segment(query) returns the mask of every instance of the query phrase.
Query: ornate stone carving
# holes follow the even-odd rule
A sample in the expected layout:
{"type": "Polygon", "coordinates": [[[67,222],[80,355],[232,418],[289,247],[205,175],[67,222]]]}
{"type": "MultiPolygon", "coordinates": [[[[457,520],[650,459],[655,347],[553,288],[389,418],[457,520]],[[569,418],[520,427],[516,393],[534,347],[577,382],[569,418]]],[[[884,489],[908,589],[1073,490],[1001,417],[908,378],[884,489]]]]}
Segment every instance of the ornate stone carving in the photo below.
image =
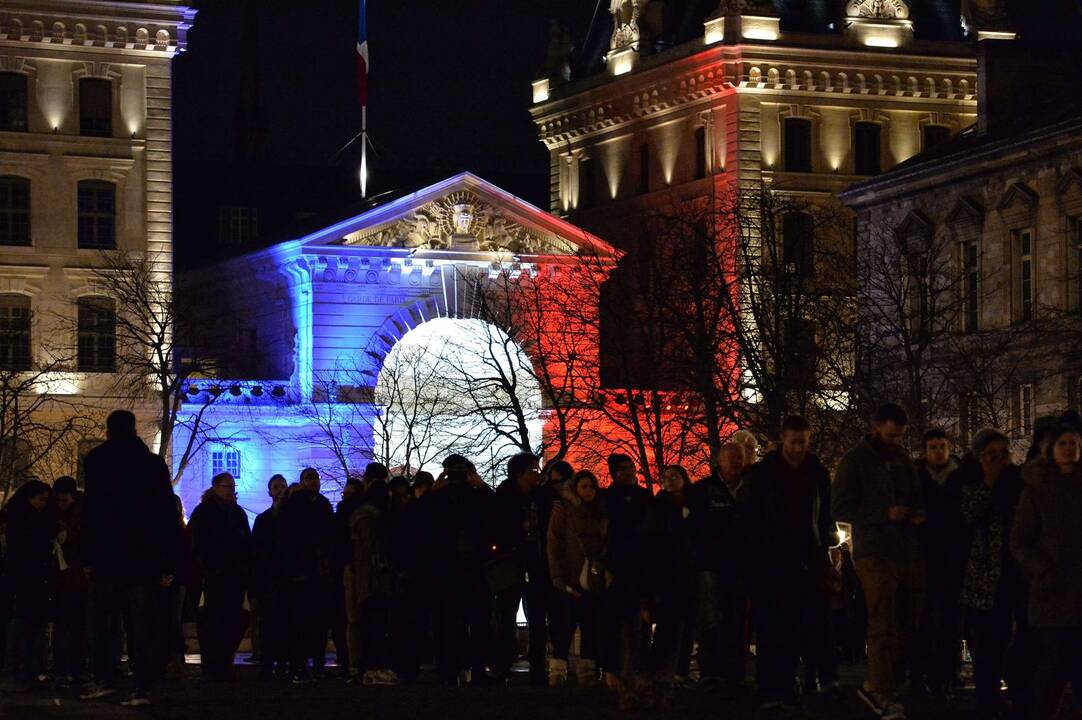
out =
{"type": "Polygon", "coordinates": [[[349,236],[345,240],[345,244],[409,248],[409,249],[505,252],[532,254],[573,254],[577,248],[557,237],[545,235],[523,227],[504,215],[500,209],[488,203],[472,192],[463,189],[417,208],[411,215],[383,227],[349,236]]]}
{"type": "Polygon", "coordinates": [[[850,0],[846,6],[846,16],[852,18],[860,18],[894,20],[904,20],[909,18],[909,6],[902,0],[850,0]]]}
{"type": "Polygon", "coordinates": [[[630,48],[637,49],[641,34],[639,22],[646,0],[610,0],[610,13],[613,17],[614,29],[610,44],[610,49],[615,50],[630,48]]]}

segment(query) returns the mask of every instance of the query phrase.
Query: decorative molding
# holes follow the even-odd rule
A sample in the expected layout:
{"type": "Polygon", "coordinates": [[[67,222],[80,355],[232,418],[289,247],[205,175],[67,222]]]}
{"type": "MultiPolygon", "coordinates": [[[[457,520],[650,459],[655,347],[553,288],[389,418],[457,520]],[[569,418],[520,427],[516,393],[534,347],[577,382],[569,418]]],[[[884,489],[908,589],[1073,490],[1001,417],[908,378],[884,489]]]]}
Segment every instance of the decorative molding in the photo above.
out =
{"type": "Polygon", "coordinates": [[[1035,210],[1039,200],[1038,194],[1022,182],[1016,182],[1011,184],[997,205],[997,209],[1002,213],[1010,210],[1011,206],[1015,205],[1020,203],[1026,212],[1032,212],[1035,210]]]}
{"type": "Polygon", "coordinates": [[[919,210],[913,210],[908,212],[902,222],[895,230],[895,235],[902,239],[915,238],[927,238],[931,237],[934,227],[933,223],[919,210]]]}
{"type": "Polygon", "coordinates": [[[884,20],[905,20],[909,18],[910,11],[908,5],[902,0],[850,0],[846,6],[846,16],[850,18],[862,18],[884,20]]]}
{"type": "Polygon", "coordinates": [[[616,51],[628,48],[638,51],[641,35],[639,23],[642,12],[646,4],[646,0],[610,0],[610,13],[613,19],[613,33],[610,39],[610,50],[616,51]]]}
{"type": "Polygon", "coordinates": [[[1082,191],[1082,171],[1078,168],[1069,168],[1055,186],[1057,195],[1062,196],[1068,193],[1073,185],[1077,193],[1082,191]]]}
{"type": "Polygon", "coordinates": [[[99,14],[90,15],[94,6],[85,3],[85,15],[79,12],[81,6],[75,5],[70,12],[44,12],[38,3],[27,0],[5,0],[4,8],[0,8],[0,40],[27,43],[36,43],[78,48],[83,47],[158,52],[168,56],[174,55],[186,46],[187,33],[195,19],[196,10],[180,5],[140,3],[115,3],[111,8],[115,14],[105,18],[99,14]]]}
{"type": "Polygon", "coordinates": [[[75,298],[87,296],[112,296],[107,287],[100,284],[101,275],[118,272],[105,269],[81,267],[64,267],[63,273],[68,285],[68,293],[70,297],[75,298]]]}
{"type": "Polygon", "coordinates": [[[15,293],[28,295],[32,297],[40,293],[44,281],[51,269],[47,266],[9,265],[0,265],[0,293],[15,293]]]}
{"type": "Polygon", "coordinates": [[[954,205],[945,218],[945,223],[949,226],[962,226],[968,224],[972,224],[979,228],[983,222],[984,212],[984,208],[976,201],[963,195],[954,205]]]}

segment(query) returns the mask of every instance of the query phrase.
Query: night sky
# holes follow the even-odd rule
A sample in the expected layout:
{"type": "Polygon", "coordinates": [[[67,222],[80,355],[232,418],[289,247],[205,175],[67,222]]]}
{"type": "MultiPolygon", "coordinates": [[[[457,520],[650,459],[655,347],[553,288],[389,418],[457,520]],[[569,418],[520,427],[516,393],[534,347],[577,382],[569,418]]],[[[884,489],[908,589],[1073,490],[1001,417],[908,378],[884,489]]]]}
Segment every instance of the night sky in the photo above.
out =
{"type": "MultiPolygon", "coordinates": [[[[378,191],[406,176],[432,181],[467,169],[499,183],[539,205],[547,204],[547,158],[529,115],[530,84],[544,60],[550,19],[557,16],[570,20],[577,34],[585,34],[595,0],[370,0],[368,12],[370,47],[369,130],[377,155],[372,158],[373,186],[378,191]]],[[[290,166],[358,166],[359,142],[334,161],[335,152],[360,130],[355,51],[358,0],[203,0],[187,49],[175,65],[175,140],[178,163],[241,164],[252,161],[290,166]]]]}

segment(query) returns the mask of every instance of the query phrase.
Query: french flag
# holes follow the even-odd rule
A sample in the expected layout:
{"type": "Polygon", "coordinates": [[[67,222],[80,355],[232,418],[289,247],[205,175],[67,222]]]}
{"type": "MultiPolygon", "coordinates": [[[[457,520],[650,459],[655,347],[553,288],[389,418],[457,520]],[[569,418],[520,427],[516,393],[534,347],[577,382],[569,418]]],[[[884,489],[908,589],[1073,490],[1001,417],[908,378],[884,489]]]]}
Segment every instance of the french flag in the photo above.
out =
{"type": "Polygon", "coordinates": [[[358,37],[357,41],[359,96],[362,107],[367,107],[368,78],[369,58],[366,15],[366,0],[360,0],[358,37]]]}

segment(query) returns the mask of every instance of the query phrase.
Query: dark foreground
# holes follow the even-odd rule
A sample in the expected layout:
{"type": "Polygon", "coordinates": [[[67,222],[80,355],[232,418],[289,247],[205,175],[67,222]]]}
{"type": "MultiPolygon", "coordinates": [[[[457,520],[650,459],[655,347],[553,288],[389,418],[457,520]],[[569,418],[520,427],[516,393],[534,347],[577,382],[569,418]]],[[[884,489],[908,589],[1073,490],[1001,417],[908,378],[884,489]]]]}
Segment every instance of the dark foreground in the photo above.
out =
{"type": "MultiPolygon", "coordinates": [[[[641,717],[721,718],[872,719],[873,715],[856,699],[853,691],[862,676],[863,667],[843,667],[844,696],[831,703],[813,697],[799,713],[758,712],[750,689],[733,698],[694,689],[678,691],[675,711],[642,710],[634,713],[622,713],[617,709],[615,695],[604,690],[541,689],[515,683],[511,688],[447,688],[429,682],[399,687],[349,686],[338,680],[326,680],[310,685],[294,686],[284,681],[259,681],[256,668],[238,665],[236,682],[210,683],[200,680],[197,666],[188,666],[171,674],[153,696],[153,706],[133,710],[119,706],[119,697],[110,701],[80,702],[74,692],[14,694],[5,692],[0,699],[0,719],[11,720],[126,718],[155,718],[185,720],[283,720],[296,717],[314,720],[379,720],[443,718],[450,720],[563,720],[641,717]]],[[[971,692],[962,691],[952,706],[914,698],[905,698],[910,720],[931,720],[971,717],[971,692]]]]}

